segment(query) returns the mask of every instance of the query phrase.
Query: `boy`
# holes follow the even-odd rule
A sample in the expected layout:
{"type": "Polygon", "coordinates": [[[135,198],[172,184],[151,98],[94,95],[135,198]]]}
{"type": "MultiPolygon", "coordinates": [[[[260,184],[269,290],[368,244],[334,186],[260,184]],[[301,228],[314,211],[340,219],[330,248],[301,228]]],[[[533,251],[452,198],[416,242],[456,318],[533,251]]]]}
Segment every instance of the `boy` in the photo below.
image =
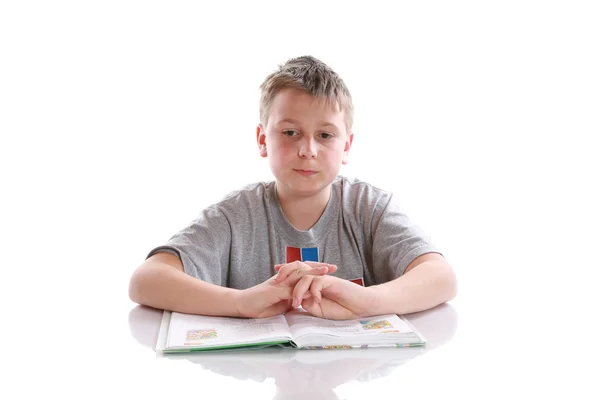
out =
{"type": "Polygon", "coordinates": [[[330,319],[348,319],[389,313],[404,314],[424,310],[452,299],[456,293],[456,280],[453,270],[436,248],[398,209],[391,194],[366,183],[338,176],[341,165],[346,163],[353,140],[352,126],[353,112],[351,95],[340,77],[324,63],[310,56],[303,56],[288,61],[261,84],[260,119],[256,135],[260,155],[268,160],[276,181],[257,183],[231,193],[220,202],[205,209],[199,218],[171,238],[166,245],[153,249],[131,278],[129,294],[132,301],[158,308],[193,314],[259,318],[278,314],[300,305],[313,315],[330,319]]]}

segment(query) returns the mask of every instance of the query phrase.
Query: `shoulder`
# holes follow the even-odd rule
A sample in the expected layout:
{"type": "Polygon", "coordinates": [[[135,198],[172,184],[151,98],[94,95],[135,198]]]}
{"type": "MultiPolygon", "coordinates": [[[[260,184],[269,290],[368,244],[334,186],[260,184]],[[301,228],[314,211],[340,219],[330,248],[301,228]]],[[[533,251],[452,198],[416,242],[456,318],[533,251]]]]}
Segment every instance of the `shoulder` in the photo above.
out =
{"type": "Polygon", "coordinates": [[[343,217],[351,225],[362,226],[362,229],[370,229],[372,223],[380,220],[385,213],[392,200],[392,193],[374,185],[356,178],[350,178],[339,176],[333,183],[338,195],[338,201],[342,211],[343,217]]]}
{"type": "Polygon", "coordinates": [[[218,204],[225,204],[233,202],[246,201],[251,201],[264,198],[266,194],[273,186],[274,182],[259,182],[255,183],[249,184],[237,190],[232,191],[226,194],[218,204]]]}
{"type": "Polygon", "coordinates": [[[273,189],[274,182],[259,182],[255,183],[249,184],[241,188],[228,193],[218,202],[211,207],[219,211],[224,214],[232,214],[236,215],[259,209],[264,208],[273,189]]]}
{"type": "Polygon", "coordinates": [[[342,176],[339,176],[334,180],[333,185],[341,196],[344,205],[357,204],[374,206],[378,205],[386,206],[389,202],[392,196],[391,192],[359,179],[355,178],[350,178],[342,176]]]}

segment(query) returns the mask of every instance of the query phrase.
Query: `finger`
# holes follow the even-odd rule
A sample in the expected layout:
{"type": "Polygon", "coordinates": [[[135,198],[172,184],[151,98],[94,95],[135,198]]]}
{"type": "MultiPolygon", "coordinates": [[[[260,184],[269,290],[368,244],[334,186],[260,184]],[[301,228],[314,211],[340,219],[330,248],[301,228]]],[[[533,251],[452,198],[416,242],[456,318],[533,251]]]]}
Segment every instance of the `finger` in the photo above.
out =
{"type": "Polygon", "coordinates": [[[294,262],[285,264],[281,264],[278,270],[278,273],[275,280],[275,283],[279,283],[286,279],[289,274],[295,270],[299,268],[306,268],[306,267],[302,262],[296,261],[294,262]]]}
{"type": "MultiPolygon", "coordinates": [[[[329,266],[335,267],[336,270],[338,268],[334,265],[325,263],[316,263],[312,261],[308,261],[303,263],[309,265],[312,267],[319,267],[324,265],[329,266]]],[[[287,264],[275,264],[274,267],[275,271],[279,272],[279,270],[285,265],[289,265],[287,264]]],[[[303,261],[298,261],[301,262],[303,261]]]]}
{"type": "Polygon", "coordinates": [[[302,307],[310,314],[314,316],[322,318],[324,317],[323,310],[320,303],[319,305],[314,298],[310,298],[302,302],[302,307]]]}
{"type": "Polygon", "coordinates": [[[285,264],[275,264],[274,269],[278,272],[282,271],[280,270],[294,269],[301,265],[305,267],[309,266],[313,268],[326,266],[329,268],[329,272],[335,272],[338,267],[332,264],[316,262],[309,261],[305,262],[299,261],[294,262],[285,264]]]}
{"type": "Polygon", "coordinates": [[[276,278],[274,283],[279,283],[283,281],[292,274],[296,274],[297,279],[304,275],[299,271],[310,271],[314,273],[321,274],[327,273],[328,268],[326,264],[318,263],[314,263],[313,267],[307,264],[299,261],[288,264],[283,265],[279,270],[276,278]]]}
{"type": "Polygon", "coordinates": [[[306,262],[304,262],[312,267],[325,266],[329,267],[328,268],[328,273],[332,273],[336,271],[337,270],[337,266],[333,264],[325,263],[320,263],[308,261],[306,262]]]}
{"type": "Polygon", "coordinates": [[[298,307],[302,302],[302,300],[305,294],[309,289],[315,277],[311,275],[307,275],[302,277],[295,286],[292,293],[293,303],[292,302],[293,307],[298,307]]]}
{"type": "Polygon", "coordinates": [[[327,271],[327,267],[313,268],[309,267],[305,269],[300,269],[294,270],[291,274],[286,277],[284,281],[279,283],[279,284],[288,286],[292,287],[296,286],[299,281],[305,276],[320,276],[325,275],[327,271]]]}
{"type": "Polygon", "coordinates": [[[315,279],[312,284],[310,288],[310,291],[316,303],[319,304],[321,303],[322,297],[321,291],[323,290],[325,282],[321,279],[315,279]]]}

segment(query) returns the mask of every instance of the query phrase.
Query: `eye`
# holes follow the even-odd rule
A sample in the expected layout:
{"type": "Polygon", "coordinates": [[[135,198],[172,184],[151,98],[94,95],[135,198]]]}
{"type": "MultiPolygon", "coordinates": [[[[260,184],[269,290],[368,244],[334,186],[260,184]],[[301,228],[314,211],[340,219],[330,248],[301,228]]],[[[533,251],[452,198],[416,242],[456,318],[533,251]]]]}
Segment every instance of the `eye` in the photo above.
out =
{"type": "Polygon", "coordinates": [[[296,136],[298,133],[298,132],[291,130],[285,130],[281,133],[283,133],[283,135],[290,137],[296,136]]]}
{"type": "Polygon", "coordinates": [[[321,133],[319,134],[321,138],[326,139],[330,139],[334,137],[335,136],[329,133],[321,133]]]}

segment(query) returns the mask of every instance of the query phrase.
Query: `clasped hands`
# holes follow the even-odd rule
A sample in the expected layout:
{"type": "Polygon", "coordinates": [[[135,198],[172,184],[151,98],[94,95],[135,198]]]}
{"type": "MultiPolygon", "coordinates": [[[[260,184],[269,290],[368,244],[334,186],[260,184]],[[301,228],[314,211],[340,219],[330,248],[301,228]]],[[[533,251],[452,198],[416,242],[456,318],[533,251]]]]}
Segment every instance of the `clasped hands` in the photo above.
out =
{"type": "Polygon", "coordinates": [[[291,263],[275,265],[276,275],[262,283],[247,289],[238,291],[235,298],[236,307],[240,316],[250,318],[262,318],[284,313],[301,305],[309,313],[318,317],[330,319],[353,319],[369,315],[369,311],[374,299],[373,289],[361,286],[346,280],[327,275],[337,270],[337,266],[325,263],[296,261],[291,263]]]}

